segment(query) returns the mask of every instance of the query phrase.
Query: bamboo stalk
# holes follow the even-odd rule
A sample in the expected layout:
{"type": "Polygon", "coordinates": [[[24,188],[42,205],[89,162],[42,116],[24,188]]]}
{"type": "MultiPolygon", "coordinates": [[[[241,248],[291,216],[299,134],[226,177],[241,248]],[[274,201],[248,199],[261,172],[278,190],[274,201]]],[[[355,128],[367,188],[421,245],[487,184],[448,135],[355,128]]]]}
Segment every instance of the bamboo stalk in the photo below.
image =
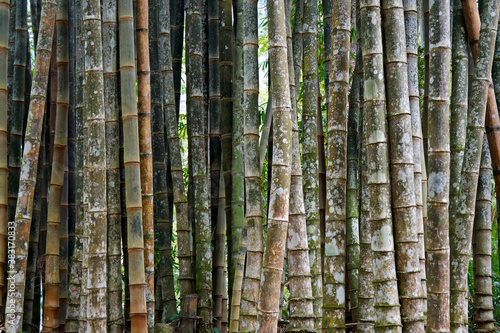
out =
{"type": "Polygon", "coordinates": [[[118,49],[117,0],[109,0],[103,2],[102,18],[103,44],[108,46],[103,49],[103,67],[105,111],[106,153],[106,161],[107,177],[106,181],[107,203],[107,265],[108,269],[107,280],[107,327],[109,332],[116,333],[123,331],[122,291],[121,270],[121,217],[120,184],[119,137],[119,98],[118,75],[118,49]]]}
{"type": "MultiPolygon", "coordinates": [[[[6,316],[6,329],[15,332],[21,332],[22,324],[25,280],[24,276],[27,264],[27,248],[29,237],[32,213],[32,205],[36,180],[36,168],[38,160],[38,156],[46,95],[46,89],[49,71],[49,65],[55,21],[56,2],[50,0],[43,0],[40,28],[40,35],[44,37],[37,45],[37,57],[35,61],[35,65],[31,98],[27,127],[27,134],[25,138],[25,148],[23,154],[18,201],[15,220],[17,244],[21,244],[16,253],[16,271],[19,276],[14,283],[18,293],[15,298],[7,297],[8,304],[12,301],[15,306],[14,314],[10,313],[6,316]]],[[[14,274],[9,276],[14,278],[14,274]]]]}
{"type": "Polygon", "coordinates": [[[425,263],[425,248],[423,212],[422,171],[422,163],[423,157],[421,154],[420,147],[422,140],[422,135],[420,109],[419,83],[418,78],[418,23],[419,17],[417,0],[403,0],[404,9],[406,40],[406,46],[409,98],[411,118],[412,138],[413,155],[414,187],[416,210],[416,221],[418,240],[418,246],[421,288],[421,297],[423,297],[423,309],[424,318],[427,311],[426,301],[427,293],[425,263]]]}
{"type": "Polygon", "coordinates": [[[272,83],[273,131],[275,139],[273,143],[273,160],[272,164],[273,172],[271,183],[266,247],[264,254],[261,285],[259,294],[258,317],[260,330],[267,332],[276,332],[279,313],[279,296],[284,264],[286,231],[288,226],[291,161],[291,113],[288,66],[287,61],[286,29],[284,1],[271,1],[267,3],[268,14],[269,36],[270,77],[272,83]]]}
{"type": "MultiPolygon", "coordinates": [[[[179,249],[178,248],[179,268],[179,284],[181,305],[189,301],[186,297],[194,292],[193,249],[192,229],[188,219],[187,201],[185,192],[180,141],[178,131],[178,119],[176,115],[176,110],[174,88],[174,77],[172,57],[170,43],[170,30],[171,26],[169,20],[159,20],[159,42],[161,78],[162,82],[163,96],[164,127],[167,140],[171,163],[171,169],[173,184],[173,192],[176,215],[177,230],[179,249]]],[[[169,10],[168,2],[159,2],[159,11],[160,17],[166,17],[169,10]]]]}
{"type": "MultiPolygon", "coordinates": [[[[233,52],[232,29],[233,31],[231,4],[231,0],[223,0],[219,2],[219,56],[220,60],[219,64],[220,86],[221,110],[221,133],[222,163],[222,169],[225,179],[226,210],[227,242],[228,249],[233,249],[232,242],[232,200],[232,137],[233,115],[233,52]]],[[[233,262],[234,257],[232,253],[228,259],[228,273],[229,299],[231,300],[235,266],[233,262]]]]}
{"type": "MultiPolygon", "coordinates": [[[[25,293],[24,314],[23,330],[30,332],[39,332],[39,321],[36,325],[33,319],[37,316],[33,316],[37,309],[40,312],[39,308],[40,304],[35,304],[35,293],[36,287],[40,287],[39,283],[40,279],[36,276],[39,260],[38,253],[40,225],[41,216],[42,188],[45,185],[43,179],[43,158],[38,158],[37,181],[35,190],[33,206],[34,206],[33,212],[32,225],[30,231],[30,236],[28,252],[28,262],[26,274],[26,286],[25,293]]],[[[43,152],[45,143],[44,136],[46,129],[45,125],[42,133],[41,152],[43,152]]]]}
{"type": "MultiPolygon", "coordinates": [[[[155,321],[161,322],[165,322],[177,314],[175,299],[171,247],[172,231],[172,217],[169,211],[170,200],[168,196],[167,181],[166,151],[167,145],[164,126],[165,123],[162,105],[163,94],[160,71],[160,66],[165,59],[160,58],[159,49],[159,20],[160,14],[170,23],[170,16],[168,12],[169,2],[158,2],[154,1],[149,3],[150,41],[151,87],[151,94],[152,98],[151,103],[152,120],[153,142],[153,177],[155,208],[155,219],[157,236],[160,253],[158,268],[157,284],[161,284],[161,294],[157,294],[157,298],[161,307],[156,309],[157,313],[161,314],[159,318],[155,317],[155,321]],[[163,5],[167,4],[167,14],[163,16],[163,5]]],[[[166,37],[170,42],[170,36],[166,37]]]]}
{"type": "MultiPolygon", "coordinates": [[[[361,59],[361,49],[359,43],[357,46],[356,61],[349,99],[348,129],[347,138],[347,205],[346,209],[347,213],[346,219],[347,223],[346,233],[347,265],[347,276],[351,316],[354,323],[358,322],[357,312],[358,308],[359,280],[360,251],[359,226],[358,180],[358,137],[360,97],[360,90],[361,80],[359,67],[362,66],[361,59]]],[[[359,17],[359,9],[357,15],[359,17]]]]}
{"type": "Polygon", "coordinates": [[[199,320],[198,331],[203,332],[211,332],[212,318],[211,308],[212,264],[210,221],[208,211],[208,194],[206,150],[207,129],[205,125],[205,117],[203,105],[203,88],[201,79],[203,58],[202,51],[202,31],[203,27],[201,15],[201,0],[196,0],[188,1],[187,8],[186,52],[187,56],[187,97],[189,101],[187,106],[188,126],[192,128],[187,130],[191,133],[192,153],[193,201],[194,205],[195,253],[196,281],[195,286],[198,297],[198,312],[199,320]]]}
{"type": "MultiPolygon", "coordinates": [[[[430,11],[429,10],[429,0],[422,0],[423,18],[423,24],[422,35],[424,47],[424,88],[422,110],[421,120],[422,132],[422,136],[424,152],[423,154],[426,168],[428,167],[428,126],[428,111],[429,89],[429,22],[430,11]]],[[[424,207],[428,203],[424,201],[424,207]]]]}
{"type": "MultiPolygon", "coordinates": [[[[368,139],[367,134],[367,115],[364,109],[364,99],[360,106],[360,112],[361,114],[359,127],[360,131],[360,157],[361,161],[360,170],[360,211],[359,226],[360,248],[360,257],[364,259],[360,261],[359,276],[359,283],[358,306],[357,314],[358,320],[361,324],[357,328],[358,332],[365,333],[370,333],[374,332],[375,315],[374,300],[373,275],[373,253],[371,247],[372,235],[371,231],[370,208],[370,199],[368,189],[368,182],[369,178],[368,169],[367,143],[368,139]]],[[[364,78],[364,61],[361,57],[362,66],[359,74],[362,81],[364,78]]],[[[364,93],[364,84],[360,84],[360,100],[364,93]]],[[[362,38],[363,34],[363,29],[358,36],[362,38]]],[[[362,56],[361,49],[359,55],[362,56]]],[[[362,40],[359,41],[362,46],[362,40]]],[[[360,23],[358,26],[362,28],[360,23]]]]}
{"type": "MultiPolygon", "coordinates": [[[[66,148],[65,156],[63,185],[61,197],[60,228],[59,242],[60,242],[59,272],[60,280],[59,303],[60,307],[59,312],[59,331],[61,332],[65,331],[68,296],[68,280],[69,262],[68,243],[69,239],[68,226],[68,196],[69,192],[68,185],[68,151],[66,148]]],[[[69,92],[69,85],[66,86],[69,92]]]]}
{"type": "MultiPolygon", "coordinates": [[[[450,195],[449,217],[450,221],[455,221],[458,214],[460,195],[460,182],[466,142],[466,131],[469,87],[467,74],[469,74],[469,61],[467,43],[467,35],[461,1],[453,0],[453,16],[454,24],[452,38],[452,67],[452,90],[450,103],[451,109],[450,128],[450,148],[451,152],[450,169],[450,195]]],[[[455,223],[450,223],[450,234],[454,233],[455,223]]],[[[453,314],[453,308],[450,308],[453,314]]]]}
{"type": "Polygon", "coordinates": [[[181,80],[182,60],[184,36],[184,22],[185,0],[168,0],[170,3],[170,12],[171,36],[171,43],[172,47],[171,51],[172,57],[172,64],[174,80],[175,105],[177,117],[178,117],[180,108],[181,86],[181,80]]]}
{"type": "Polygon", "coordinates": [[[76,82],[75,87],[76,91],[75,96],[75,165],[76,169],[75,190],[76,217],[75,226],[75,245],[70,274],[68,291],[69,291],[66,328],[66,332],[75,333],[79,331],[80,303],[80,295],[82,288],[82,276],[83,242],[84,210],[83,209],[83,191],[82,191],[84,179],[83,171],[84,159],[83,155],[84,145],[84,136],[83,132],[84,122],[84,94],[83,85],[85,73],[83,56],[84,38],[81,16],[82,6],[81,1],[77,0],[75,4],[75,66],[76,82]]]}
{"type": "Polygon", "coordinates": [[[148,4],[148,0],[138,0],[136,3],[136,17],[137,63],[138,97],[139,133],[142,204],[144,243],[145,247],[144,254],[145,259],[146,279],[147,286],[146,293],[148,317],[148,332],[152,333],[154,329],[154,245],[153,178],[152,146],[151,139],[151,101],[150,68],[149,57],[148,4]]]}
{"type": "Polygon", "coordinates": [[[231,211],[232,215],[231,238],[231,258],[235,276],[231,287],[232,293],[229,328],[229,332],[238,332],[239,328],[241,301],[247,245],[247,226],[245,216],[244,156],[245,155],[244,138],[244,97],[243,50],[244,36],[248,31],[245,26],[247,20],[243,13],[243,0],[236,0],[235,41],[234,74],[234,100],[232,132],[233,137],[232,142],[232,193],[231,202],[232,206],[231,211]]]}
{"type": "MultiPolygon", "coordinates": [[[[218,219],[215,232],[216,242],[216,246],[214,250],[214,291],[213,293],[215,302],[213,315],[215,319],[215,324],[214,326],[222,332],[226,332],[228,327],[224,325],[224,312],[227,312],[227,300],[225,304],[223,300],[226,293],[225,257],[226,226],[225,221],[226,215],[224,214],[225,210],[225,196],[224,192],[225,190],[223,173],[220,173],[218,203],[219,214],[217,215],[218,219]]],[[[244,325],[242,321],[242,330],[244,330],[244,325]]]]}
{"type": "Polygon", "coordinates": [[[299,96],[301,73],[301,69],[303,62],[304,40],[304,36],[303,32],[304,28],[304,0],[295,0],[295,14],[293,20],[293,31],[292,36],[294,72],[294,84],[296,88],[296,101],[298,101],[299,96]]]}
{"type": "Polygon", "coordinates": [[[474,305],[475,311],[474,316],[475,330],[478,332],[495,332],[493,311],[494,309],[492,293],[492,227],[491,222],[492,218],[491,195],[491,162],[487,138],[484,138],[481,157],[476,203],[474,225],[475,248],[474,253],[474,305]]]}
{"type": "Polygon", "coordinates": [[[126,197],[127,225],[127,243],[129,270],[130,309],[131,327],[131,332],[147,332],[146,286],[143,230],[142,215],[142,207],[140,187],[139,127],[138,122],[135,87],[136,78],[135,69],[133,38],[133,9],[131,0],[119,0],[118,5],[119,33],[120,47],[119,52],[120,56],[119,61],[120,65],[122,117],[124,142],[124,154],[126,197]]]}
{"type": "Polygon", "coordinates": [[[87,116],[87,124],[88,128],[86,142],[88,146],[87,188],[88,212],[88,274],[86,283],[88,289],[87,312],[87,329],[93,332],[107,332],[107,308],[106,304],[107,284],[106,280],[107,264],[107,216],[106,145],[104,95],[103,60],[102,51],[103,47],[102,40],[101,13],[99,1],[83,2],[83,26],[86,37],[85,48],[85,68],[86,82],[85,105],[87,116]]]}
{"type": "MultiPolygon", "coordinates": [[[[8,215],[7,213],[8,203],[8,146],[7,142],[8,134],[7,130],[8,98],[7,84],[8,78],[9,34],[9,22],[10,0],[4,0],[0,2],[0,31],[3,31],[0,35],[0,93],[0,300],[0,313],[4,314],[3,296],[5,285],[6,272],[7,252],[6,253],[7,245],[8,215]]],[[[0,318],[5,318],[1,314],[0,318]]]]}
{"type": "Polygon", "coordinates": [[[245,215],[247,230],[247,254],[240,318],[240,331],[245,332],[251,332],[257,329],[257,307],[261,276],[263,247],[262,230],[262,203],[260,199],[261,193],[261,170],[259,154],[259,113],[258,98],[259,88],[258,65],[258,24],[257,1],[243,1],[243,15],[245,19],[245,31],[243,43],[244,73],[244,137],[245,163],[244,167],[245,173],[245,200],[246,204],[245,215]]]}
{"type": "Polygon", "coordinates": [[[373,284],[374,292],[375,332],[400,332],[401,320],[397,284],[392,221],[390,188],[388,135],[385,119],[385,109],[386,103],[385,88],[383,63],[382,32],[380,9],[380,1],[373,1],[370,6],[365,2],[360,3],[362,39],[362,49],[364,69],[364,111],[367,115],[364,119],[366,126],[365,141],[367,161],[379,161],[379,163],[367,163],[367,185],[370,201],[369,207],[370,211],[369,222],[372,232],[371,246],[373,253],[373,284]]]}
{"type": "Polygon", "coordinates": [[[315,318],[315,325],[316,330],[321,330],[323,295],[321,260],[321,238],[319,208],[318,153],[318,116],[317,112],[319,95],[318,66],[317,24],[313,24],[318,20],[319,13],[316,1],[304,0],[303,5],[303,21],[314,23],[304,26],[303,33],[303,89],[302,124],[303,138],[302,142],[303,160],[302,168],[304,185],[303,184],[306,219],[308,236],[309,256],[312,279],[312,294],[314,299],[313,305],[315,318]]]}
{"type": "Polygon", "coordinates": [[[451,54],[450,45],[450,8],[449,1],[439,2],[430,1],[429,26],[429,78],[428,101],[428,118],[434,120],[428,122],[428,185],[428,223],[426,232],[428,287],[428,309],[432,309],[428,314],[427,326],[429,331],[446,331],[450,329],[449,322],[450,300],[449,302],[450,275],[449,253],[450,243],[448,237],[448,203],[450,166],[449,129],[449,78],[451,54]]]}
{"type": "Polygon", "coordinates": [[[15,217],[15,209],[18,196],[23,144],[23,140],[22,136],[25,108],[24,104],[25,100],[25,82],[26,76],[27,46],[28,37],[27,24],[27,3],[20,0],[16,2],[15,12],[15,43],[13,57],[13,79],[11,88],[12,92],[11,98],[12,110],[8,120],[9,135],[8,164],[9,169],[8,184],[8,199],[9,205],[8,220],[13,221],[15,217]]]}
{"type": "MultiPolygon", "coordinates": [[[[491,84],[491,70],[498,19],[499,4],[494,1],[486,1],[482,10],[491,15],[484,15],[484,20],[481,24],[481,28],[476,63],[470,98],[470,105],[467,126],[467,133],[460,187],[461,204],[458,210],[458,214],[450,233],[450,243],[451,247],[450,260],[450,275],[454,278],[450,280],[451,298],[451,331],[463,330],[468,328],[467,276],[467,270],[470,254],[470,245],[472,240],[473,220],[481,152],[486,114],[493,111],[491,107],[495,105],[494,100],[489,92],[491,84]],[[487,106],[490,105],[489,112],[487,106]]],[[[472,28],[468,16],[471,12],[467,3],[462,2],[466,26],[468,30],[472,28]]],[[[468,33],[470,45],[474,59],[474,34],[468,33]]],[[[497,117],[496,110],[493,114],[497,117]]]]}
{"type": "Polygon", "coordinates": [[[75,0],[69,0],[68,9],[68,18],[69,38],[68,42],[69,48],[69,95],[68,118],[68,199],[68,250],[69,264],[71,267],[72,261],[72,257],[74,252],[76,239],[76,190],[76,140],[77,136],[76,131],[76,39],[76,19],[75,14],[76,8],[76,4],[75,0]]]}
{"type": "Polygon", "coordinates": [[[382,1],[383,31],[385,35],[384,44],[387,102],[390,148],[390,161],[392,204],[396,249],[396,263],[403,330],[408,331],[424,331],[423,309],[419,253],[418,223],[416,217],[413,146],[411,138],[413,134],[408,85],[408,72],[404,13],[403,2],[382,1]]]}
{"type": "Polygon", "coordinates": [[[223,232],[218,226],[221,217],[218,213],[219,209],[220,182],[221,176],[221,163],[220,96],[219,61],[219,30],[218,23],[219,17],[218,2],[214,1],[209,1],[208,6],[208,70],[209,124],[209,144],[210,182],[211,200],[210,205],[211,223],[211,227],[216,236],[212,241],[214,249],[213,274],[213,296],[214,302],[213,309],[213,313],[215,320],[214,326],[222,330],[222,303],[223,291],[225,288],[225,280],[221,281],[223,274],[223,268],[225,264],[225,224],[223,232]]]}
{"type": "Polygon", "coordinates": [[[324,300],[323,311],[323,328],[339,332],[345,330],[345,286],[346,244],[345,233],[346,211],[346,177],[347,165],[346,161],[347,131],[347,98],[349,77],[350,21],[350,12],[351,8],[350,1],[334,3],[332,18],[332,46],[329,85],[329,94],[327,135],[328,143],[327,158],[328,162],[327,171],[327,195],[325,230],[324,283],[323,296],[324,300]]]}

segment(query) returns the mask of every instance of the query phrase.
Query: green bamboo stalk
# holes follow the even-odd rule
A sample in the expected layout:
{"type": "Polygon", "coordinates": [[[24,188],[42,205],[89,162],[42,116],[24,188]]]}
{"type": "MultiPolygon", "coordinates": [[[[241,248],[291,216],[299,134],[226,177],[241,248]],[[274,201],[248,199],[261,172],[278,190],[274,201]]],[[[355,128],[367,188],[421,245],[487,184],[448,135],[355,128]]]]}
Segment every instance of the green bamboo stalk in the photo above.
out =
{"type": "MultiPolygon", "coordinates": [[[[49,71],[49,65],[55,21],[56,2],[49,0],[43,1],[40,28],[40,35],[44,37],[37,45],[37,56],[35,63],[32,91],[25,141],[20,178],[20,190],[18,196],[19,200],[17,205],[15,222],[16,228],[16,242],[21,245],[16,252],[16,271],[20,276],[13,282],[18,293],[15,298],[7,297],[8,304],[15,304],[15,311],[6,315],[6,329],[10,331],[21,332],[22,326],[25,278],[27,262],[27,246],[29,239],[32,211],[32,205],[36,180],[36,169],[40,144],[41,131],[46,97],[46,89],[49,71]]],[[[9,277],[14,278],[14,274],[9,277]]]]}
{"type": "MultiPolygon", "coordinates": [[[[347,242],[346,246],[347,252],[347,276],[351,315],[354,323],[358,322],[357,310],[358,306],[359,282],[360,249],[359,228],[359,213],[358,190],[358,136],[360,98],[360,86],[361,82],[359,74],[360,72],[359,67],[362,66],[361,59],[360,45],[357,44],[356,61],[349,99],[349,105],[347,143],[347,205],[346,209],[347,213],[346,220],[347,218],[346,234],[347,242]]],[[[357,15],[359,17],[359,9],[357,15]]]]}
{"type": "MultiPolygon", "coordinates": [[[[233,62],[232,19],[231,0],[223,0],[219,2],[219,56],[220,60],[219,64],[220,86],[221,110],[221,133],[222,163],[222,169],[225,179],[226,210],[227,240],[227,245],[229,249],[233,249],[232,242],[232,198],[232,137],[233,115],[233,62]]],[[[231,300],[235,266],[232,262],[234,258],[232,252],[228,260],[228,274],[229,297],[231,300]]]]}
{"type": "Polygon", "coordinates": [[[323,293],[321,263],[321,239],[319,209],[318,152],[318,134],[317,127],[318,117],[317,113],[319,96],[318,65],[317,24],[319,14],[317,2],[309,0],[303,0],[303,18],[305,22],[310,22],[314,24],[307,24],[303,30],[303,93],[302,116],[302,128],[303,138],[302,142],[303,160],[302,164],[304,200],[309,248],[309,259],[312,277],[312,292],[314,299],[313,305],[314,309],[316,330],[321,330],[322,315],[323,293]]]}
{"type": "Polygon", "coordinates": [[[424,235],[423,210],[422,177],[422,156],[420,151],[420,147],[422,140],[422,135],[420,111],[420,102],[418,76],[418,8],[417,1],[413,0],[403,0],[405,22],[406,42],[407,67],[409,102],[411,117],[412,136],[413,158],[414,186],[416,213],[416,221],[418,240],[419,263],[421,286],[421,295],[423,298],[423,308],[424,318],[427,310],[426,301],[427,293],[425,263],[425,242],[424,235]]]}
{"type": "Polygon", "coordinates": [[[106,162],[107,176],[106,180],[107,204],[107,266],[108,270],[107,279],[107,327],[109,332],[117,333],[123,330],[122,292],[121,271],[121,217],[120,184],[119,137],[119,109],[118,68],[118,51],[117,0],[109,0],[103,2],[102,18],[103,44],[108,46],[103,49],[103,60],[105,115],[106,149],[106,162]]]}
{"type": "Polygon", "coordinates": [[[220,182],[221,174],[221,160],[220,97],[219,62],[219,28],[218,24],[219,18],[218,2],[214,1],[209,1],[208,6],[208,44],[209,70],[208,92],[209,98],[209,149],[210,157],[209,161],[210,165],[210,182],[211,200],[210,204],[211,224],[212,230],[215,230],[216,235],[213,240],[214,253],[213,270],[213,294],[214,302],[213,309],[215,321],[215,327],[222,330],[222,304],[223,290],[225,287],[225,280],[221,281],[223,274],[223,268],[225,264],[224,250],[225,246],[225,224],[223,232],[217,225],[221,217],[218,213],[219,207],[220,182]]]}
{"type": "Polygon", "coordinates": [[[247,246],[247,226],[245,216],[244,156],[245,152],[244,141],[244,104],[243,50],[244,36],[248,32],[246,28],[246,18],[243,14],[243,0],[236,0],[235,41],[234,74],[234,94],[232,134],[232,166],[231,179],[232,177],[231,204],[232,223],[231,228],[231,262],[235,276],[234,275],[233,285],[230,285],[232,292],[229,328],[229,332],[239,332],[240,311],[241,307],[242,286],[244,275],[245,262],[247,246]]]}
{"type": "Polygon", "coordinates": [[[201,0],[188,1],[187,8],[186,52],[187,56],[187,97],[189,101],[187,107],[188,125],[191,135],[192,151],[192,168],[194,199],[194,213],[196,260],[196,283],[195,288],[198,295],[198,316],[200,316],[198,330],[202,332],[211,332],[212,319],[211,308],[212,265],[210,221],[208,211],[208,196],[207,167],[205,150],[207,129],[205,125],[205,116],[203,108],[203,90],[201,78],[202,74],[202,33],[201,0]]]}
{"type": "MultiPolygon", "coordinates": [[[[3,296],[5,285],[7,255],[6,251],[7,247],[7,234],[8,218],[7,214],[8,204],[8,150],[7,139],[8,135],[7,128],[8,86],[7,82],[8,80],[9,32],[9,22],[10,0],[4,0],[0,2],[0,31],[3,31],[0,35],[0,300],[0,313],[4,314],[3,296]]],[[[4,318],[1,314],[0,318],[4,318]]]]}
{"type": "Polygon", "coordinates": [[[259,88],[258,65],[258,24],[257,1],[249,0],[243,2],[243,15],[245,19],[245,29],[243,49],[244,67],[244,119],[245,171],[245,223],[247,227],[247,253],[245,274],[240,317],[240,331],[245,332],[254,332],[257,328],[257,307],[261,276],[263,247],[262,230],[262,203],[260,198],[261,194],[261,170],[259,154],[259,109],[258,100],[259,88]]]}
{"type": "Polygon", "coordinates": [[[487,138],[484,136],[483,141],[476,199],[474,226],[475,249],[474,252],[474,305],[475,311],[473,319],[476,326],[475,331],[480,332],[493,332],[495,329],[493,312],[494,308],[493,304],[492,277],[492,230],[491,183],[491,158],[487,138]]]}
{"type": "Polygon", "coordinates": [[[455,331],[467,329],[468,324],[467,315],[468,311],[467,304],[467,269],[470,256],[470,246],[472,238],[474,211],[480,161],[480,154],[482,145],[488,92],[491,74],[491,70],[498,19],[499,3],[492,1],[485,1],[483,11],[491,15],[485,15],[481,27],[476,64],[470,99],[470,105],[467,126],[467,133],[460,187],[461,202],[454,225],[451,229],[450,238],[451,252],[450,256],[451,264],[450,276],[453,276],[450,287],[451,291],[451,329],[455,331]]]}
{"type": "Polygon", "coordinates": [[[350,12],[351,8],[350,1],[334,3],[332,18],[332,37],[328,103],[328,118],[327,135],[328,143],[327,158],[328,162],[327,171],[327,197],[325,229],[325,241],[323,305],[323,329],[339,332],[345,330],[345,282],[346,248],[345,230],[346,216],[346,174],[347,168],[346,164],[347,128],[347,100],[349,75],[350,23],[350,12]]]}
{"type": "Polygon", "coordinates": [[[291,101],[289,82],[289,75],[287,59],[287,46],[285,38],[287,34],[284,1],[269,1],[267,5],[269,32],[270,77],[272,86],[273,130],[274,135],[273,146],[273,159],[272,164],[273,172],[271,182],[266,247],[263,260],[262,277],[259,296],[258,311],[259,329],[266,332],[276,332],[279,313],[280,286],[283,272],[285,251],[285,242],[288,224],[291,165],[291,101]]]}
{"type": "Polygon", "coordinates": [[[131,0],[119,0],[118,5],[119,31],[120,47],[119,52],[120,56],[119,61],[120,65],[122,118],[123,125],[126,198],[127,224],[127,245],[128,249],[130,304],[131,332],[147,332],[146,282],[144,264],[144,246],[140,184],[139,134],[135,87],[136,77],[135,71],[134,50],[133,9],[131,0]]]}
{"type": "Polygon", "coordinates": [[[390,147],[390,161],[392,204],[396,249],[396,263],[401,309],[401,317],[404,331],[423,331],[424,328],[420,265],[419,259],[418,224],[416,217],[413,150],[410,103],[409,102],[408,78],[404,10],[402,1],[382,1],[382,14],[383,22],[386,83],[386,91],[390,147]]]}
{"type": "Polygon", "coordinates": [[[380,5],[380,1],[372,1],[368,3],[362,2],[360,6],[361,15],[362,47],[364,70],[364,111],[366,115],[364,121],[366,128],[365,139],[367,162],[367,184],[370,200],[369,207],[370,211],[369,222],[372,232],[373,270],[374,303],[375,317],[375,332],[400,332],[401,321],[397,287],[391,207],[388,136],[385,118],[385,108],[386,102],[384,76],[380,5]],[[371,161],[378,161],[378,163],[371,163],[371,161]]]}
{"type": "Polygon", "coordinates": [[[88,274],[86,283],[88,289],[87,312],[87,329],[93,332],[107,332],[107,284],[106,280],[107,264],[107,197],[106,190],[107,186],[106,177],[106,134],[104,100],[104,89],[101,20],[100,1],[83,2],[83,28],[86,36],[85,49],[85,60],[86,90],[84,102],[87,115],[87,122],[88,130],[86,140],[88,147],[87,187],[88,199],[88,274]]]}
{"type": "MultiPolygon", "coordinates": [[[[179,275],[179,283],[181,302],[181,306],[186,301],[185,296],[194,293],[193,255],[193,243],[191,230],[191,226],[188,219],[187,202],[185,191],[183,175],[182,158],[180,142],[178,131],[178,122],[176,114],[174,88],[174,79],[172,57],[170,45],[171,41],[170,36],[170,30],[171,26],[169,20],[159,20],[159,38],[160,64],[162,80],[163,96],[163,108],[168,147],[172,167],[173,191],[176,216],[178,241],[179,275]]],[[[159,11],[160,17],[166,17],[169,10],[168,2],[159,2],[159,11]]]]}

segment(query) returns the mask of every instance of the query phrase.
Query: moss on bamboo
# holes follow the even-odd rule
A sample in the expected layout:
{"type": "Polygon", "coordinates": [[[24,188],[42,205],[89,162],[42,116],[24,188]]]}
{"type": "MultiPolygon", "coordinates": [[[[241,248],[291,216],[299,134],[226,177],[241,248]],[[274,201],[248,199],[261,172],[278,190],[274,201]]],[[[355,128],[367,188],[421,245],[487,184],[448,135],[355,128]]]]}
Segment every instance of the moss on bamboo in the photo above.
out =
{"type": "Polygon", "coordinates": [[[347,166],[346,159],[347,137],[347,117],[349,69],[350,29],[350,16],[351,6],[350,1],[334,2],[332,17],[332,30],[331,61],[329,79],[327,136],[328,140],[327,161],[327,182],[325,225],[324,277],[323,300],[323,328],[339,332],[345,330],[345,287],[346,243],[345,234],[346,212],[346,194],[347,166]]]}
{"type": "MultiPolygon", "coordinates": [[[[303,162],[302,166],[304,199],[309,247],[309,256],[312,278],[312,294],[314,298],[313,304],[315,317],[315,329],[321,329],[323,296],[321,254],[321,239],[319,209],[318,152],[318,134],[317,127],[318,117],[317,113],[319,92],[318,67],[317,24],[307,24],[303,30],[303,89],[302,122],[303,138],[302,142],[303,162]]],[[[319,14],[316,1],[304,0],[303,7],[303,19],[307,22],[317,22],[319,14]]]]}

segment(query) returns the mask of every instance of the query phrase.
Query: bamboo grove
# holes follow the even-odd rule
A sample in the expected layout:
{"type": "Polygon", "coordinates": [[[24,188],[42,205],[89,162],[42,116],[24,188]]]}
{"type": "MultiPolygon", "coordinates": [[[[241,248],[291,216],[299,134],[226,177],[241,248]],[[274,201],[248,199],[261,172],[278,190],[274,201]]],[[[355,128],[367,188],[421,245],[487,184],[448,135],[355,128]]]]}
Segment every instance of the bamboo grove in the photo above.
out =
{"type": "Polygon", "coordinates": [[[0,0],[0,332],[108,332],[112,333],[219,332],[495,332],[500,321],[500,277],[497,244],[500,190],[500,67],[499,0],[158,0],[0,0]]]}

